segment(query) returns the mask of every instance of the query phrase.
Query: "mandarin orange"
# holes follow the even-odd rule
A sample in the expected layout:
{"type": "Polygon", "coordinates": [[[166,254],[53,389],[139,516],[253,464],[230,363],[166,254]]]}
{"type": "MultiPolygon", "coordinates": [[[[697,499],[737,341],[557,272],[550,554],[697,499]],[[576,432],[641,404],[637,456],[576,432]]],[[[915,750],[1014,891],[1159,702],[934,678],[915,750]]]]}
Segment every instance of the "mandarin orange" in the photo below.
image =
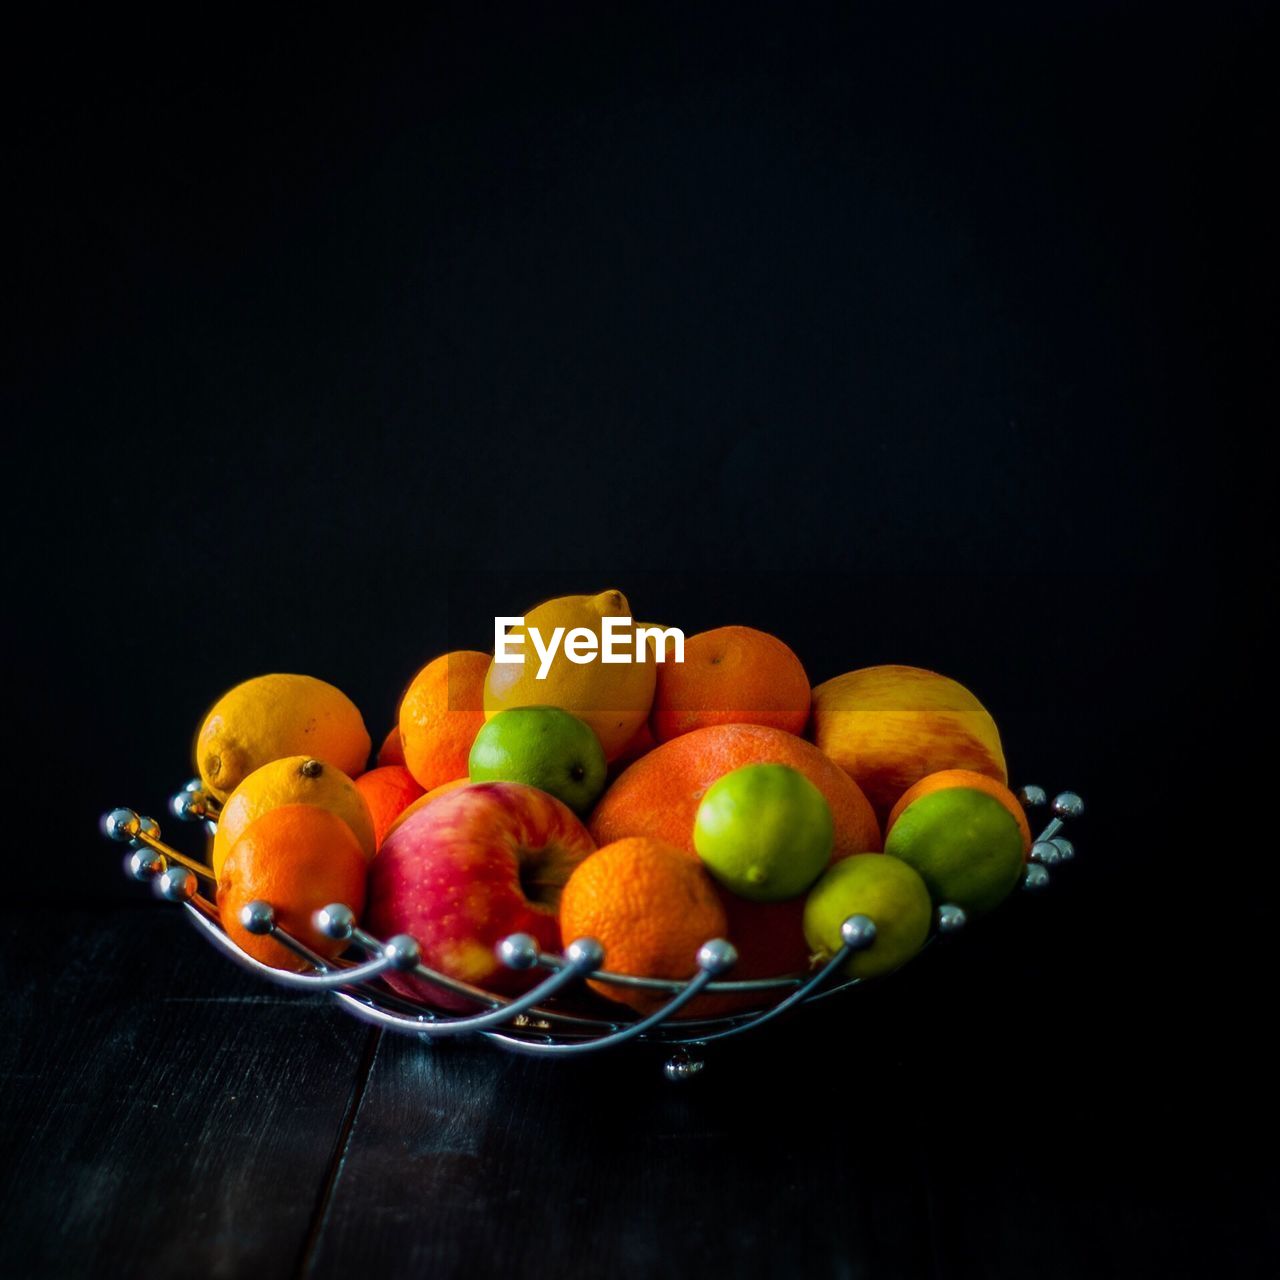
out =
{"type": "MultiPolygon", "coordinates": [[[[622,839],[597,850],[580,863],[565,885],[560,903],[560,931],[565,944],[587,936],[601,943],[605,952],[604,967],[618,974],[684,980],[697,974],[697,951],[708,940],[726,935],[726,916],[713,882],[701,865],[681,850],[659,840],[638,837],[622,839]]],[[[670,994],[593,980],[590,985],[602,994],[645,1014],[670,1000],[670,994]]]]}
{"type": "Polygon", "coordinates": [[[355,780],[356,787],[366,801],[373,822],[376,847],[380,847],[392,824],[414,801],[423,796],[424,790],[403,765],[385,765],[368,771],[355,780]]]}
{"type": "Polygon", "coordinates": [[[329,938],[316,928],[313,918],[316,911],[335,902],[348,906],[359,916],[365,906],[366,858],[349,825],[331,811],[307,804],[291,804],[272,809],[250,823],[236,839],[221,868],[216,898],[225,932],[250,956],[272,967],[304,972],[310,964],[270,936],[251,934],[240,921],[240,910],[254,900],[264,900],[274,907],[277,925],[327,959],[334,959],[346,949],[346,942],[329,938]]]}
{"type": "Polygon", "coordinates": [[[393,765],[405,765],[404,751],[400,736],[399,723],[391,728],[386,736],[379,750],[376,761],[378,767],[393,765]]]}
{"type": "Polygon", "coordinates": [[[441,656],[429,663],[414,677],[401,700],[399,727],[405,766],[426,791],[467,773],[469,753],[476,734],[484,723],[484,684],[491,660],[487,654],[461,649],[441,656]]]}
{"type": "Polygon", "coordinates": [[[668,661],[659,665],[650,724],[659,743],[710,725],[735,724],[761,724],[796,734],[803,732],[810,710],[810,684],[801,661],[785,643],[768,633],[744,626],[727,626],[693,635],[685,642],[683,663],[668,661]]]}

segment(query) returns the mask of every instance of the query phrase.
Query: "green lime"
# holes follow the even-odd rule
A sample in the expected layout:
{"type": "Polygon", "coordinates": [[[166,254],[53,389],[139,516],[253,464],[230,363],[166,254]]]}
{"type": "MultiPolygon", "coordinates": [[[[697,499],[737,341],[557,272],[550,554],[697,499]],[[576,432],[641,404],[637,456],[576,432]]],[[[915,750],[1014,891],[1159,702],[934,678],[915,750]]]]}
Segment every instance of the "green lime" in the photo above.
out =
{"type": "Polygon", "coordinates": [[[830,867],[809,893],[804,906],[803,925],[805,937],[817,962],[829,960],[843,944],[841,926],[851,915],[867,915],[877,927],[874,942],[868,947],[851,955],[845,969],[851,977],[868,978],[887,973],[909,960],[922,948],[928,936],[932,915],[932,905],[927,887],[919,875],[904,862],[875,852],[846,857],[830,867]]]}
{"type": "Polygon", "coordinates": [[[829,862],[833,841],[833,819],[826,798],[806,777],[790,767],[776,764],[751,764],[725,774],[708,789],[697,811],[694,827],[694,842],[697,853],[715,878],[732,892],[754,901],[775,901],[796,897],[809,887],[829,862]]]}
{"type": "Polygon", "coordinates": [[[957,787],[924,795],[904,809],[891,829],[884,852],[909,864],[920,873],[935,901],[954,903],[977,914],[997,906],[1018,883],[1024,866],[1024,846],[1019,825],[1005,806],[992,796],[974,789],[957,787]]]}
{"type": "Polygon", "coordinates": [[[506,709],[491,718],[479,731],[469,752],[469,781],[518,781],[550,793],[580,815],[588,812],[605,787],[607,767],[602,747],[591,726],[562,709],[549,706],[525,706],[506,709]]]}

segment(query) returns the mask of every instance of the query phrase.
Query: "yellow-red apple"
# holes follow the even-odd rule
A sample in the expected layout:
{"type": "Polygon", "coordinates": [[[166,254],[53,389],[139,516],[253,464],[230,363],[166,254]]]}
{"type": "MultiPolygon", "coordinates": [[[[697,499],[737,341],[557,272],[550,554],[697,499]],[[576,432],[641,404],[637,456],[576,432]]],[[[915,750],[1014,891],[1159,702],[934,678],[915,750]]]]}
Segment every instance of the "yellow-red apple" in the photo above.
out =
{"type": "Polygon", "coordinates": [[[824,682],[812,690],[811,736],[818,747],[858,783],[883,821],[899,797],[919,779],[941,770],[966,769],[1007,783],[1007,770],[996,724],[977,698],[958,682],[933,672],[909,666],[885,665],[856,670],[824,682]]]}

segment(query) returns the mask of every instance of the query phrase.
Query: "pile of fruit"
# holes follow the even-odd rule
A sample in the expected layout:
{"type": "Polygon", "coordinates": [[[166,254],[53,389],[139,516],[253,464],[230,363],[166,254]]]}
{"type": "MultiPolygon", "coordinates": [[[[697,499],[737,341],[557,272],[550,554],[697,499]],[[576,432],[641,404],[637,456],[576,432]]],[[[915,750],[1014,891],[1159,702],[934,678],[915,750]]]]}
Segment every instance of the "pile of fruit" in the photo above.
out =
{"type": "MultiPolygon", "coordinates": [[[[313,922],[318,909],[342,901],[378,938],[407,933],[418,941],[425,966],[500,995],[526,991],[534,978],[503,966],[494,948],[507,935],[525,932],[547,953],[587,936],[601,942],[610,972],[669,979],[692,978],[700,945],[721,936],[738,949],[734,979],[802,974],[840,950],[842,922],[858,913],[875,921],[875,940],[848,960],[850,974],[867,978],[898,967],[925,945],[936,904],[954,903],[972,915],[993,909],[1019,882],[1031,842],[1023,807],[1010,791],[997,726],[976,698],[951,678],[903,665],[854,670],[812,688],[800,659],[779,639],[750,627],[728,626],[688,637],[679,663],[671,640],[641,641],[640,662],[573,662],[560,650],[539,679],[539,662],[497,663],[488,654],[461,650],[436,657],[414,677],[371,769],[371,741],[358,708],[334,686],[307,676],[268,674],[235,687],[212,707],[197,735],[194,758],[206,792],[222,804],[211,853],[224,929],[245,951],[269,965],[297,970],[306,964],[277,941],[244,928],[241,911],[256,899],[272,903],[279,925],[326,958],[344,949],[313,922]]],[[[550,600],[525,614],[524,630],[602,633],[604,618],[631,617],[625,596],[612,592],[550,600]]],[[[401,992],[449,1010],[468,1002],[409,972],[387,978],[401,992]]],[[[593,981],[600,994],[646,1013],[663,1001],[660,992],[593,981]]],[[[740,1008],[753,998],[736,993],[704,996],[685,1009],[703,1016],[740,1008]]]]}

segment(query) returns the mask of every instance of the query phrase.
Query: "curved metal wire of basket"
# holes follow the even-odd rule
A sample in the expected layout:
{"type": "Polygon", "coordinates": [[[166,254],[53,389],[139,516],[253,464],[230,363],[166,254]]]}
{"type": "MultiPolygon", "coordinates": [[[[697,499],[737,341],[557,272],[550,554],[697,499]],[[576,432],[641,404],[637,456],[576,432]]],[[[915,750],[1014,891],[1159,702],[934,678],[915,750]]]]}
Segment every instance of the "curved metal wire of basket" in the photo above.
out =
{"type": "MultiPolygon", "coordinates": [[[[858,985],[860,980],[842,972],[851,956],[875,941],[875,922],[863,914],[852,916],[842,925],[842,947],[813,974],[735,981],[724,977],[737,960],[736,949],[724,939],[710,939],[697,951],[695,976],[678,981],[610,972],[602,946],[591,938],[574,940],[561,955],[542,953],[532,937],[520,933],[500,940],[498,958],[512,970],[545,970],[547,975],[522,996],[502,997],[422,965],[418,943],[406,934],[382,941],[360,928],[348,906],[335,903],[316,913],[316,926],[365,958],[326,960],[280,926],[270,903],[252,902],[242,910],[241,922],[250,933],[270,936],[309,965],[303,973],[272,968],[247,954],[223,931],[217,906],[201,887],[216,885],[212,868],[163,842],[157,822],[121,807],[103,817],[103,831],[110,839],[129,844],[125,871],[137,880],[152,882],[158,896],[182,905],[193,925],[233,961],[268,981],[300,991],[327,992],[350,1014],[373,1025],[430,1039],[476,1034],[512,1052],[549,1057],[575,1056],[637,1041],[656,1043],[671,1051],[664,1068],[669,1080],[687,1079],[702,1069],[702,1047],[747,1032],[800,1007],[858,985]],[[556,1005],[557,997],[588,978],[663,993],[666,1001],[648,1016],[630,1016],[619,1006],[617,1017],[592,1016],[556,1005]],[[477,1005],[475,1013],[449,1014],[393,991],[382,979],[390,970],[411,974],[477,1005]],[[713,1018],[673,1017],[700,994],[747,996],[759,993],[761,1006],[713,1018]]],[[[1052,815],[1033,845],[1021,884],[1026,890],[1040,891],[1050,882],[1047,868],[1074,858],[1074,845],[1060,834],[1065,822],[1083,813],[1083,803],[1077,794],[1063,791],[1048,806],[1052,815]]],[[[171,799],[172,814],[215,830],[219,807],[195,778],[171,799]]],[[[957,932],[967,922],[962,908],[944,902],[936,909],[932,937],[957,932]]],[[[1027,786],[1017,794],[1029,812],[1049,804],[1043,788],[1027,786]]]]}

